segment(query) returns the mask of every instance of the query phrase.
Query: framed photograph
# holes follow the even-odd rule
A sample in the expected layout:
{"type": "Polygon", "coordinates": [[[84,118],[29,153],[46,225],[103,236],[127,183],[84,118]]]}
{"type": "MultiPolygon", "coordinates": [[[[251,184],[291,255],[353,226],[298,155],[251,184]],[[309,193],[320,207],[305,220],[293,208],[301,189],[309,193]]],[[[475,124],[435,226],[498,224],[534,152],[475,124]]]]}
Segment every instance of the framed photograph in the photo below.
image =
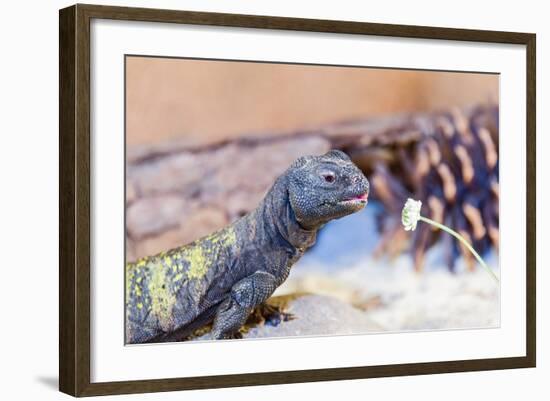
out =
{"type": "Polygon", "coordinates": [[[535,268],[535,34],[87,5],[77,5],[60,10],[60,391],[76,396],[133,393],[533,367],[536,361],[535,268]]]}

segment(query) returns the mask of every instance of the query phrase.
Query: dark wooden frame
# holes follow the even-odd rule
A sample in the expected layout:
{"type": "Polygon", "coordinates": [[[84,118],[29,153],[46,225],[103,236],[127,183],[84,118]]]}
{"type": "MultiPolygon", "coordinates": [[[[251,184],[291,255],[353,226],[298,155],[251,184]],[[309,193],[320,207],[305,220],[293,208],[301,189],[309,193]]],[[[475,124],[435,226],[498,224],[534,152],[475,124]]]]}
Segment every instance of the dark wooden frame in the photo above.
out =
{"type": "Polygon", "coordinates": [[[74,396],[84,396],[211,388],[365,378],[532,367],[536,365],[536,268],[535,264],[536,238],[535,220],[536,212],[535,162],[536,78],[536,34],[352,22],[166,10],[87,5],[79,4],[60,10],[59,19],[60,94],[59,113],[60,132],[59,213],[60,235],[59,300],[59,387],[61,391],[74,396]],[[526,45],[527,86],[527,217],[527,248],[526,357],[516,357],[357,367],[273,372],[149,380],[91,383],[90,378],[90,22],[92,18],[238,27],[401,37],[517,44],[526,45]]]}

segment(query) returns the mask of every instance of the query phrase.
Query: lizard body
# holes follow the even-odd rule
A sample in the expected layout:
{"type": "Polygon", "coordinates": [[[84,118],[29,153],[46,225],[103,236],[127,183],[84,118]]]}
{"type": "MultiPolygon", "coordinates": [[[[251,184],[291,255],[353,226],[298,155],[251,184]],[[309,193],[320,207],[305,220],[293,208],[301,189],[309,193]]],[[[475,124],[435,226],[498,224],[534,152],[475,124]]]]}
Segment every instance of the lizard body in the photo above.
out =
{"type": "Polygon", "coordinates": [[[333,150],[322,156],[306,156],[298,159],[279,177],[255,210],[225,228],[187,245],[141,259],[126,266],[126,343],[137,343],[179,340],[205,324],[213,322],[212,337],[218,339],[232,337],[244,323],[254,307],[263,303],[288,276],[291,267],[315,241],[318,229],[330,220],[342,217],[362,209],[366,203],[369,187],[367,179],[343,152],[333,150]]]}

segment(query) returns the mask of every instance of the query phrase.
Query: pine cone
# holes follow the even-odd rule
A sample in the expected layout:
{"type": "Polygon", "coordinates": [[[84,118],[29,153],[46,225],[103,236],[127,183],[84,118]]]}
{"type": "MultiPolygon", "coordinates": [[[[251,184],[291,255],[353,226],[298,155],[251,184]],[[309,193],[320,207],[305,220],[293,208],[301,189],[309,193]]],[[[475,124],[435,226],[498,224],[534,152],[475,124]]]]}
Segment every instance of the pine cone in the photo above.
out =
{"type": "MultiPolygon", "coordinates": [[[[446,112],[400,118],[396,124],[390,125],[372,135],[363,135],[359,142],[344,144],[343,149],[369,175],[372,185],[372,197],[382,202],[387,212],[380,223],[383,235],[376,254],[396,255],[406,248],[408,238],[400,226],[400,211],[408,197],[423,201],[422,213],[433,220],[448,225],[466,237],[478,252],[483,253],[493,246],[498,249],[499,200],[498,167],[498,105],[482,105],[468,110],[453,109],[446,112]]],[[[469,268],[473,270],[475,261],[469,252],[446,235],[426,224],[421,224],[413,234],[412,243],[412,254],[416,270],[422,270],[426,251],[440,240],[444,241],[449,267],[454,270],[456,258],[462,253],[469,268]]]]}

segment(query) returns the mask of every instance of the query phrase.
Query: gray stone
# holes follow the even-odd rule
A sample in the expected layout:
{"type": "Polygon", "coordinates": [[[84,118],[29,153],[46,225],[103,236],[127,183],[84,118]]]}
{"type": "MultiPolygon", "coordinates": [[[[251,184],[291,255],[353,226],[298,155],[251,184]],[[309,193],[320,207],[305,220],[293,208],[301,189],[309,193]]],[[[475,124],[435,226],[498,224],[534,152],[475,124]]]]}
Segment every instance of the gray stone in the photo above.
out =
{"type": "Polygon", "coordinates": [[[295,315],[293,320],[285,321],[276,326],[265,324],[251,328],[244,336],[244,338],[261,338],[303,336],[359,334],[384,331],[382,327],[368,317],[368,313],[360,310],[349,304],[332,297],[317,295],[303,295],[289,302],[287,312],[295,315]]]}

